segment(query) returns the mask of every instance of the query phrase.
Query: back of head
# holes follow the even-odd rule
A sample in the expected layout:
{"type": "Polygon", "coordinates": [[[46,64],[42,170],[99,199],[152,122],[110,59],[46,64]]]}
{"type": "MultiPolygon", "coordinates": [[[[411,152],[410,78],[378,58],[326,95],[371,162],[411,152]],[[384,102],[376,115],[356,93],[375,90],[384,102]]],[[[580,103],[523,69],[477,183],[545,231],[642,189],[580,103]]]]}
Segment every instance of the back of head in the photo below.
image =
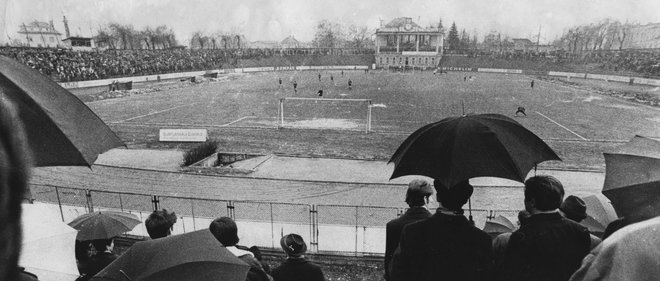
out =
{"type": "Polygon", "coordinates": [[[469,184],[468,180],[459,183],[450,188],[449,188],[442,184],[439,180],[434,180],[434,186],[436,191],[437,197],[438,202],[445,208],[456,211],[462,210],[462,206],[466,204],[473,192],[473,186],[469,184]]]}
{"type": "Polygon", "coordinates": [[[563,186],[560,181],[551,176],[543,175],[541,176],[535,176],[530,178],[525,181],[525,188],[524,193],[526,202],[531,202],[533,199],[534,205],[533,207],[540,211],[549,211],[557,209],[560,207],[564,194],[563,186]]]}
{"type": "Polygon", "coordinates": [[[586,203],[582,199],[574,195],[570,195],[563,201],[560,207],[560,211],[564,214],[565,217],[576,222],[580,222],[587,217],[586,208],[587,210],[586,203]]]}
{"type": "Polygon", "coordinates": [[[227,217],[222,217],[216,219],[210,224],[209,229],[216,239],[226,247],[231,246],[235,246],[239,241],[237,233],[237,226],[235,222],[231,218],[227,217]]]}
{"type": "Polygon", "coordinates": [[[21,206],[27,187],[29,175],[29,152],[26,146],[27,142],[22,124],[13,107],[8,104],[0,86],[0,227],[0,280],[11,280],[16,279],[18,261],[20,253],[22,232],[21,231],[21,206]]]}
{"type": "Polygon", "coordinates": [[[152,239],[162,238],[170,235],[172,226],[176,223],[177,218],[175,212],[169,212],[165,209],[161,210],[157,210],[150,214],[145,223],[146,228],[149,235],[152,239]]]}
{"type": "Polygon", "coordinates": [[[112,238],[110,239],[100,239],[92,240],[91,243],[97,252],[97,253],[106,251],[107,248],[112,244],[113,240],[112,238]]]}
{"type": "Polygon", "coordinates": [[[288,256],[293,257],[298,257],[302,255],[306,252],[307,248],[306,244],[301,236],[294,233],[283,236],[280,241],[280,244],[282,248],[288,256]]]}
{"type": "Polygon", "coordinates": [[[425,206],[426,202],[425,198],[433,194],[433,190],[428,182],[424,180],[416,179],[410,182],[407,189],[405,202],[411,207],[416,206],[425,206]]]}

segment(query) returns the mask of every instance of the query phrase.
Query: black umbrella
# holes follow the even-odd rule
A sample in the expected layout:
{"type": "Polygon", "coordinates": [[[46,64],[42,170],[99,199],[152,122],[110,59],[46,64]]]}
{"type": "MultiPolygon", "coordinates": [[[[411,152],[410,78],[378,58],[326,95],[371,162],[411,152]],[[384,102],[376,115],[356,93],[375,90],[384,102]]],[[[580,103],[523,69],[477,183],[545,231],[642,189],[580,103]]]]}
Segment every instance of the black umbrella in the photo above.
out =
{"type": "Polygon", "coordinates": [[[94,276],[91,280],[137,281],[141,280],[176,281],[204,281],[209,280],[244,281],[250,267],[224,248],[208,229],[203,229],[197,231],[136,243],[116,260],[94,276]]]}
{"type": "Polygon", "coordinates": [[[391,179],[406,175],[421,175],[440,180],[443,184],[449,187],[467,179],[486,176],[504,178],[523,182],[530,170],[539,163],[548,160],[561,160],[550,147],[537,136],[512,119],[498,114],[481,114],[456,117],[450,117],[423,127],[412,133],[399,147],[388,162],[396,163],[391,179]]]}
{"type": "Polygon", "coordinates": [[[0,55],[0,98],[7,99],[16,106],[20,118],[25,126],[28,142],[34,156],[34,166],[91,166],[96,160],[98,155],[110,149],[124,145],[121,141],[109,127],[79,99],[48,77],[15,60],[0,55]]]}

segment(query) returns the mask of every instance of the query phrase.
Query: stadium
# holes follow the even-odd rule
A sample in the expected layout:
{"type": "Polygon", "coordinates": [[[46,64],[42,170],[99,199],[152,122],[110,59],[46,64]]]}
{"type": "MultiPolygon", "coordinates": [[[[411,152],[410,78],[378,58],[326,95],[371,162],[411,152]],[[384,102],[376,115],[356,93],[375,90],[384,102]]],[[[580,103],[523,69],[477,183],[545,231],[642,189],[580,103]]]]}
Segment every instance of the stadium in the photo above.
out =
{"type": "MultiPolygon", "coordinates": [[[[419,176],[407,176],[389,180],[395,165],[388,162],[401,143],[417,129],[448,117],[492,113],[508,116],[542,139],[563,160],[542,162],[529,175],[550,174],[563,181],[566,194],[582,197],[601,193],[607,165],[602,153],[616,150],[637,135],[660,139],[660,81],[656,67],[630,67],[621,71],[606,66],[623,56],[635,56],[639,51],[601,53],[578,57],[564,56],[565,62],[557,62],[556,57],[523,56],[514,51],[510,57],[474,52],[459,55],[435,46],[432,38],[425,44],[407,45],[416,51],[380,46],[375,48],[289,48],[285,51],[253,48],[225,50],[108,50],[77,55],[75,51],[17,47],[0,47],[0,53],[40,71],[76,96],[116,134],[126,146],[102,153],[92,167],[34,167],[29,185],[33,201],[43,205],[66,223],[81,215],[98,211],[119,211],[137,215],[141,224],[122,235],[121,252],[148,235],[144,222],[152,211],[163,209],[175,211],[179,221],[171,230],[174,235],[205,229],[215,217],[228,216],[237,222],[243,244],[260,246],[276,262],[280,238],[287,233],[299,233],[309,244],[309,255],[322,266],[329,280],[342,280],[348,270],[350,280],[380,280],[385,249],[385,225],[409,208],[403,199],[408,182],[415,178],[432,179],[419,176]],[[163,140],[163,130],[203,132],[203,140],[163,140]],[[184,156],[209,144],[213,150],[184,165],[184,156]],[[100,72],[95,63],[116,57],[121,62],[100,72]],[[144,55],[140,68],[123,63],[144,55]],[[57,66],[45,62],[54,57],[67,58],[57,66]],[[75,60],[91,61],[77,72],[75,60]],[[525,116],[515,112],[524,106],[525,116]],[[430,67],[428,58],[438,58],[430,67]]],[[[470,180],[475,190],[470,200],[470,215],[479,229],[500,215],[514,222],[519,210],[524,209],[523,183],[490,177],[470,180]]],[[[639,56],[657,56],[654,50],[639,56]]],[[[438,208],[438,202],[431,202],[429,209],[438,208]]]]}

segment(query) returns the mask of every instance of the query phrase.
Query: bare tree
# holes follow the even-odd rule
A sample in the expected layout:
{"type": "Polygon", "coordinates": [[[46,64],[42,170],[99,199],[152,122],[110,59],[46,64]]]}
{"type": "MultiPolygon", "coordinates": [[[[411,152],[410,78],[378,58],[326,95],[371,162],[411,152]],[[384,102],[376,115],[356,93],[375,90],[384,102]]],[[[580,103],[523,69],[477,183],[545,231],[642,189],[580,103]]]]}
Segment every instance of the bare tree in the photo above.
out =
{"type": "Polygon", "coordinates": [[[373,41],[370,36],[372,32],[367,26],[363,25],[358,26],[358,25],[353,24],[348,27],[348,36],[349,40],[348,45],[354,48],[364,48],[373,45],[373,41]]]}
{"type": "Polygon", "coordinates": [[[320,21],[317,25],[315,34],[314,43],[317,47],[330,48],[342,47],[344,40],[344,35],[342,27],[339,23],[329,21],[324,19],[320,21]]]}

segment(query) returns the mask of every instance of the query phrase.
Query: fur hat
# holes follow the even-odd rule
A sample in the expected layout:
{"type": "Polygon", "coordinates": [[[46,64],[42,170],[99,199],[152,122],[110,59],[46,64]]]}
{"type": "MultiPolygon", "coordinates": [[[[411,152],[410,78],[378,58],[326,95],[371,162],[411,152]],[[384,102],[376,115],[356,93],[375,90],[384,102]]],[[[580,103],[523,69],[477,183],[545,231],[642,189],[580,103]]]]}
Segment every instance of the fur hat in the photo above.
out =
{"type": "Polygon", "coordinates": [[[281,246],[288,256],[294,257],[298,257],[302,255],[306,252],[307,248],[306,244],[301,236],[297,234],[292,233],[286,235],[281,238],[280,243],[281,246]]]}
{"type": "Polygon", "coordinates": [[[419,179],[415,179],[408,184],[408,188],[406,194],[406,202],[411,202],[409,201],[414,200],[417,198],[423,198],[429,196],[433,194],[433,190],[428,182],[424,180],[419,179]]]}

